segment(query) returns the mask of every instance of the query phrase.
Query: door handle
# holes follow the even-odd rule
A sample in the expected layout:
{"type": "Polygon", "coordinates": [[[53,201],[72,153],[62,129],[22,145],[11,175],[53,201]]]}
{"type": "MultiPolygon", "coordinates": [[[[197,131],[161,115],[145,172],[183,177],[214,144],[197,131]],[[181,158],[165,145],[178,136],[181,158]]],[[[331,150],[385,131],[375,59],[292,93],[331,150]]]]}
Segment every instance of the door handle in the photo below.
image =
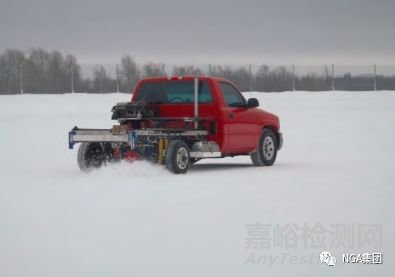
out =
{"type": "Polygon", "coordinates": [[[229,119],[234,119],[234,113],[229,113],[228,115],[229,119]]]}

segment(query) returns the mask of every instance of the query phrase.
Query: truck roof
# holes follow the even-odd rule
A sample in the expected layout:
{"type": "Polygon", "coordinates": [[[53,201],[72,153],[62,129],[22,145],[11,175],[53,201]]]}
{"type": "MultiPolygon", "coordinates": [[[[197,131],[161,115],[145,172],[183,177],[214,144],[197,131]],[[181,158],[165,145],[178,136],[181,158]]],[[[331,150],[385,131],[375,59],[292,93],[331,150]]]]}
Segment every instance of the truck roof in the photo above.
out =
{"type": "Polygon", "coordinates": [[[159,77],[148,77],[141,80],[142,81],[158,81],[177,80],[193,80],[196,78],[198,78],[200,80],[213,80],[229,82],[229,81],[225,79],[220,77],[206,76],[163,76],[159,77]]]}

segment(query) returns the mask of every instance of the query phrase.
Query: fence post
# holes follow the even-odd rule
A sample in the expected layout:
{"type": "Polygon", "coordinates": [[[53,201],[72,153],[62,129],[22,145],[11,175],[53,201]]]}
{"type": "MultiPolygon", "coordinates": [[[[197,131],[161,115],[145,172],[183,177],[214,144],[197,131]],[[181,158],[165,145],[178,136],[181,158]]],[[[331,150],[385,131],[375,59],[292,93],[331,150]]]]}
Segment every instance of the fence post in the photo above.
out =
{"type": "Polygon", "coordinates": [[[251,93],[252,89],[252,66],[253,65],[249,64],[249,90],[251,93]]]}
{"type": "Polygon", "coordinates": [[[71,79],[71,93],[74,93],[74,75],[73,64],[71,61],[70,65],[71,79]]]}
{"type": "Polygon", "coordinates": [[[332,91],[335,91],[335,68],[333,63],[332,66],[332,91]]]}
{"type": "Polygon", "coordinates": [[[377,91],[377,77],[376,64],[374,64],[374,91],[377,91]]]}
{"type": "Polygon", "coordinates": [[[116,92],[119,93],[120,93],[119,86],[119,77],[118,64],[116,64],[116,92]]]}
{"type": "Polygon", "coordinates": [[[24,94],[23,83],[23,71],[22,73],[23,67],[21,63],[19,66],[19,82],[20,90],[20,94],[24,94]]]}
{"type": "Polygon", "coordinates": [[[292,68],[292,88],[295,93],[295,66],[293,63],[292,68]]]}

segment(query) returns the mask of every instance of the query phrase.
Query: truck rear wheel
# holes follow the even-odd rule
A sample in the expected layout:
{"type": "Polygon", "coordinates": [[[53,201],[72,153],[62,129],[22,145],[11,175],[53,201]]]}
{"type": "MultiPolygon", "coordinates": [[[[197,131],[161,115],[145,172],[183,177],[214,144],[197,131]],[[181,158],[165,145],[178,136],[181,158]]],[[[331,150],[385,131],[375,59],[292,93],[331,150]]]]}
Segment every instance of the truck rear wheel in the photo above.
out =
{"type": "Polygon", "coordinates": [[[168,147],[166,151],[166,155],[165,160],[166,166],[170,172],[177,174],[183,174],[187,172],[191,162],[190,161],[190,153],[188,145],[183,141],[181,140],[174,140],[170,142],[168,147]]]}
{"type": "Polygon", "coordinates": [[[79,168],[84,172],[89,172],[96,168],[100,168],[101,166],[105,165],[107,159],[106,148],[102,143],[92,142],[94,143],[82,143],[79,148],[77,157],[78,163],[79,168]]]}
{"type": "Polygon", "coordinates": [[[271,166],[275,163],[278,148],[277,143],[276,136],[272,130],[268,129],[264,129],[258,144],[256,152],[251,153],[251,159],[254,165],[257,166],[271,166]]]}

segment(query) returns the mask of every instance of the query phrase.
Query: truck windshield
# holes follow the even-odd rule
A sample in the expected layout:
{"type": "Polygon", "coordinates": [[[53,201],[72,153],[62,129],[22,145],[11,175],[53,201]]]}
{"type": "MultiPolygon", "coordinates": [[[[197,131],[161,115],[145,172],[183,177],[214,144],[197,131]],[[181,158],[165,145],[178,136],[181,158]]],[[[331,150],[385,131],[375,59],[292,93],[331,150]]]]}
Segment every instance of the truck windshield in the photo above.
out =
{"type": "MultiPolygon", "coordinates": [[[[192,80],[188,81],[184,80],[165,80],[167,81],[144,82],[140,87],[137,96],[137,101],[143,101],[148,103],[159,104],[184,103],[190,104],[194,102],[194,81],[192,80]]],[[[198,92],[198,97],[199,103],[212,103],[212,95],[209,87],[207,81],[199,81],[198,92]]]]}

